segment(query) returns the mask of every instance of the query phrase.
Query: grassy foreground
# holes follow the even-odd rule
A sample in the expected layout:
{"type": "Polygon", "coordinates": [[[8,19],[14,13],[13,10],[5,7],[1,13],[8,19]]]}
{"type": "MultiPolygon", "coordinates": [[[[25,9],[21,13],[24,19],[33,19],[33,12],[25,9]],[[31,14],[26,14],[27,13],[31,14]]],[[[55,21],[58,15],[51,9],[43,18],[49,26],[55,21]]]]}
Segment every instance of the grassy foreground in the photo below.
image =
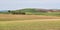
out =
{"type": "Polygon", "coordinates": [[[34,22],[9,22],[11,23],[7,22],[0,22],[0,30],[60,30],[60,21],[38,21],[34,22]]]}

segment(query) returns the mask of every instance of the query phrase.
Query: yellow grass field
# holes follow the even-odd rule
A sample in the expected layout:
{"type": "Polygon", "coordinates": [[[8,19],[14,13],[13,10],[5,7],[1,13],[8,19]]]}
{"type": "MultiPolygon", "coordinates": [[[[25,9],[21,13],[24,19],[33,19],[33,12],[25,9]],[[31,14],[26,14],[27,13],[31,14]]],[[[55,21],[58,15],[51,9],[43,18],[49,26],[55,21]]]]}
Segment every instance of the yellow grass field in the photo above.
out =
{"type": "Polygon", "coordinates": [[[11,14],[0,14],[0,20],[3,21],[5,20],[5,21],[11,21],[12,20],[13,21],[13,20],[31,20],[31,19],[60,19],[60,17],[57,17],[57,16],[42,16],[42,15],[11,15],[11,14]],[[6,20],[5,19],[6,19],[6,20]]]}
{"type": "Polygon", "coordinates": [[[5,14],[0,14],[0,30],[60,30],[60,17],[54,16],[48,16],[36,15],[17,15],[5,14]]]}

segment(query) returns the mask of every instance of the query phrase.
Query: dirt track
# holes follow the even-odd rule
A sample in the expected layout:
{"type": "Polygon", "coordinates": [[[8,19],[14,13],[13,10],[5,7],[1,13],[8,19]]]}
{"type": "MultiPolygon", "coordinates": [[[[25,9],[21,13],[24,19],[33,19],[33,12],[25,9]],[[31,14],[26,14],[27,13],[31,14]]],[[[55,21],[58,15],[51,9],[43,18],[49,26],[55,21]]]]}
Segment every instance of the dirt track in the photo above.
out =
{"type": "Polygon", "coordinates": [[[34,20],[30,20],[18,21],[7,21],[10,22],[32,22],[43,21],[60,21],[60,19],[36,19],[34,20]]]}
{"type": "Polygon", "coordinates": [[[8,19],[12,19],[21,18],[32,19],[60,19],[60,17],[54,16],[48,16],[36,15],[12,15],[4,14],[0,14],[0,18],[5,19],[3,18],[8,19]]]}
{"type": "Polygon", "coordinates": [[[17,21],[8,21],[11,22],[30,22],[41,21],[60,21],[60,19],[36,19],[34,20],[29,20],[17,21]]]}
{"type": "Polygon", "coordinates": [[[49,21],[47,22],[52,21],[60,21],[60,19],[37,19],[33,20],[29,20],[19,21],[1,21],[0,23],[4,24],[5,23],[15,23],[18,22],[16,23],[21,22],[27,23],[26,22],[28,23],[31,22],[35,22],[46,21],[44,22],[49,21]]]}

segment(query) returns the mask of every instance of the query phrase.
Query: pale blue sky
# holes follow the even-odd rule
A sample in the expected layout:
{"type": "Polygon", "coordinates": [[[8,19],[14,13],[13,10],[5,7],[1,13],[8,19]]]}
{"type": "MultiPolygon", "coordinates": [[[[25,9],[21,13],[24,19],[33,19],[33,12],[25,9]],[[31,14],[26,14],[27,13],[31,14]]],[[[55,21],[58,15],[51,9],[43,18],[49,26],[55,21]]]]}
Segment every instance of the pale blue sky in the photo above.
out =
{"type": "Polygon", "coordinates": [[[49,8],[56,9],[56,8],[60,9],[60,0],[0,0],[0,10],[9,10],[10,9],[11,10],[24,8],[42,8],[51,9],[49,8]]]}

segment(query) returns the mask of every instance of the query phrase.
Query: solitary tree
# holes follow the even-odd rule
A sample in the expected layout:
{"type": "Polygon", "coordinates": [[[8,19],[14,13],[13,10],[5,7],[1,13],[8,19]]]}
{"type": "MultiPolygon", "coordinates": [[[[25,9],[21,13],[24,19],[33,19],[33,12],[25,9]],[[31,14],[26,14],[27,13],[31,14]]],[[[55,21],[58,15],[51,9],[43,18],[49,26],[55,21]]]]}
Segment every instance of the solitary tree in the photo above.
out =
{"type": "Polygon", "coordinates": [[[12,11],[8,10],[9,13],[12,11]]]}

